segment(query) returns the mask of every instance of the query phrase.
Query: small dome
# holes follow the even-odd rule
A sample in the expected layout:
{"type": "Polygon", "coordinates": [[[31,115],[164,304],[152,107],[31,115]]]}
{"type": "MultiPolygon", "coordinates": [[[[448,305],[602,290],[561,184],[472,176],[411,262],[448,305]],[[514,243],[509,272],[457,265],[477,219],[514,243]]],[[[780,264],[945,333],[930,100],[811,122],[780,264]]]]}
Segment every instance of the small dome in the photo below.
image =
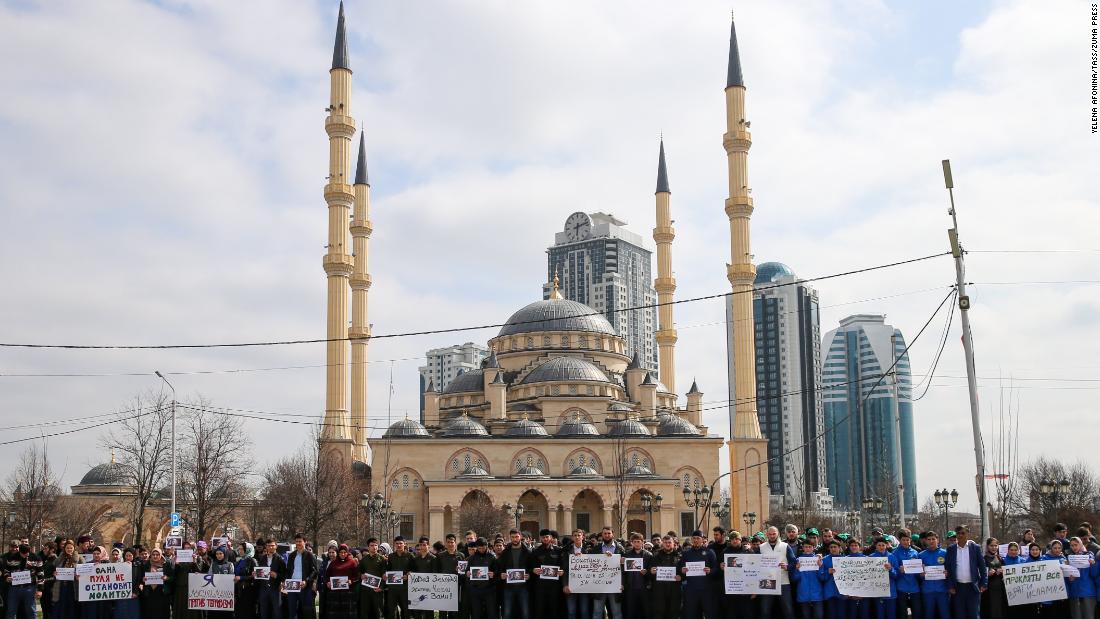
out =
{"type": "Polygon", "coordinates": [[[517,421],[510,427],[506,431],[504,435],[512,437],[521,437],[525,436],[532,437],[544,437],[549,435],[546,430],[540,423],[524,418],[517,421]]]}
{"type": "Polygon", "coordinates": [[[634,410],[633,406],[620,402],[613,402],[608,408],[609,411],[616,412],[630,412],[634,410]]]}
{"type": "Polygon", "coordinates": [[[515,312],[501,329],[498,335],[503,336],[524,333],[552,331],[578,331],[595,332],[617,337],[615,330],[604,316],[596,310],[576,301],[561,299],[551,299],[534,302],[515,312]]]}
{"type": "Polygon", "coordinates": [[[415,420],[405,418],[394,423],[387,429],[383,435],[384,438],[409,438],[428,437],[431,435],[424,426],[415,420]]]}
{"type": "Polygon", "coordinates": [[[698,429],[693,425],[681,417],[670,414],[661,418],[661,422],[657,432],[658,436],[695,436],[699,435],[698,429]]]}
{"type": "Polygon", "coordinates": [[[476,392],[482,392],[484,389],[483,369],[475,369],[464,372],[455,378],[444,388],[443,393],[446,394],[476,392]]]}
{"type": "Polygon", "coordinates": [[[580,417],[574,417],[564,421],[559,428],[556,435],[560,437],[581,436],[597,436],[600,434],[593,425],[580,417]]]}
{"type": "Polygon", "coordinates": [[[650,432],[643,424],[636,420],[632,419],[626,419],[614,423],[610,427],[608,434],[611,436],[650,436],[650,432]]]}
{"type": "Polygon", "coordinates": [[[593,467],[586,465],[580,465],[576,467],[569,473],[569,477],[600,477],[599,473],[593,467]]]}
{"type": "Polygon", "coordinates": [[[513,477],[546,477],[547,475],[540,469],[536,466],[532,465],[526,465],[518,470],[513,477]]]}
{"type": "Polygon", "coordinates": [[[485,427],[476,420],[464,414],[456,417],[444,426],[442,433],[442,437],[475,437],[488,436],[488,432],[485,427]]]}
{"type": "Polygon", "coordinates": [[[490,477],[489,473],[483,468],[474,464],[472,464],[463,471],[459,476],[464,478],[469,477],[490,477]]]}
{"type": "Polygon", "coordinates": [[[583,381],[610,382],[607,376],[600,368],[588,361],[577,357],[555,357],[543,363],[530,372],[520,383],[527,384],[555,381],[583,381]]]}
{"type": "Polygon", "coordinates": [[[83,477],[78,485],[85,486],[89,485],[108,486],[123,486],[127,485],[127,475],[126,470],[122,465],[112,461],[113,462],[98,465],[89,470],[83,477]]]}
{"type": "Polygon", "coordinates": [[[629,467],[625,473],[626,476],[635,477],[643,477],[654,476],[654,472],[644,465],[640,464],[635,464],[629,467]]]}
{"type": "Polygon", "coordinates": [[[795,278],[793,271],[787,265],[777,262],[766,262],[757,266],[757,274],[753,285],[769,284],[774,282],[781,278],[786,277],[795,278]]]}

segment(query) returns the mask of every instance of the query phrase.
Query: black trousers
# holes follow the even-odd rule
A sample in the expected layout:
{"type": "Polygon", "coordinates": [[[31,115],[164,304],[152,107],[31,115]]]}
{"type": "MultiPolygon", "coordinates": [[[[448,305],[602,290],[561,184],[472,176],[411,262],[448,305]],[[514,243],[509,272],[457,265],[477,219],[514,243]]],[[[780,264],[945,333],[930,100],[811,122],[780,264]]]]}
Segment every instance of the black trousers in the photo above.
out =
{"type": "Polygon", "coordinates": [[[654,584],[651,594],[651,598],[653,609],[653,616],[662,619],[678,619],[681,615],[681,598],[680,583],[676,582],[663,582],[654,584]]]}

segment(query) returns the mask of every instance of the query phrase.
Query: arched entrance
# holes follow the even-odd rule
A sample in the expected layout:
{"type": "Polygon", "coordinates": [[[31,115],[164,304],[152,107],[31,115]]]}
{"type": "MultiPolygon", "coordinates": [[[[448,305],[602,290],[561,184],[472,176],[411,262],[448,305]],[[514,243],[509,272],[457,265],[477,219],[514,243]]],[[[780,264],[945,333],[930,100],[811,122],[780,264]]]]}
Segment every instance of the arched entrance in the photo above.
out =
{"type": "Polygon", "coordinates": [[[603,506],[604,502],[594,490],[586,489],[578,493],[574,499],[572,506],[573,520],[572,527],[582,529],[589,533],[604,526],[603,506]]]}
{"type": "Polygon", "coordinates": [[[655,528],[651,524],[654,520],[654,514],[646,511],[643,506],[642,499],[644,495],[654,495],[647,489],[639,489],[633,493],[628,500],[626,506],[626,529],[622,534],[626,536],[633,532],[637,532],[642,534],[647,537],[651,534],[651,529],[655,528]]]}
{"type": "Polygon", "coordinates": [[[518,529],[529,533],[537,539],[539,530],[550,526],[548,501],[540,491],[532,489],[526,491],[519,499],[518,503],[523,507],[523,512],[518,529]]]}

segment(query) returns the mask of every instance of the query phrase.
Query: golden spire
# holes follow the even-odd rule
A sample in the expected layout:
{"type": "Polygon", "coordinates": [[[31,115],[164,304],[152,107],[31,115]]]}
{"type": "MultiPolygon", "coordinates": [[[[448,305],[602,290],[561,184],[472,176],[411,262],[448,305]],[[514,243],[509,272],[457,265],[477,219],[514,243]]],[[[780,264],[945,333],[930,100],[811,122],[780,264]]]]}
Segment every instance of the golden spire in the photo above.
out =
{"type": "Polygon", "coordinates": [[[116,459],[115,452],[114,448],[111,448],[110,453],[111,451],[111,464],[115,464],[116,463],[116,459]]]}
{"type": "Polygon", "coordinates": [[[560,282],[556,269],[552,281],[552,289],[550,293],[549,300],[562,300],[563,297],[560,291],[560,282]]]}

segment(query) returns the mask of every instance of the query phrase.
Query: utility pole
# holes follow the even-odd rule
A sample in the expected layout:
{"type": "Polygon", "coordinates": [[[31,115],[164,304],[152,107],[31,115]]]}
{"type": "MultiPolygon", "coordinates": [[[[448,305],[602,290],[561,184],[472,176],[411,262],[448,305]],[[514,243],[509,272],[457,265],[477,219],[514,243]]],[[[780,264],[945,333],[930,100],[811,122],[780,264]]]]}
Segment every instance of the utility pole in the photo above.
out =
{"type": "Polygon", "coordinates": [[[177,464],[176,441],[176,393],[174,387],[158,369],[155,373],[164,383],[168,385],[172,393],[171,412],[171,458],[172,462],[171,475],[171,513],[176,514],[177,484],[177,464]]]}
{"type": "Polygon", "coordinates": [[[948,231],[951,250],[955,263],[957,282],[958,304],[960,311],[963,344],[966,366],[971,413],[973,438],[976,466],[976,485],[981,522],[981,538],[986,538],[991,532],[990,511],[987,505],[987,494],[983,443],[981,434],[974,348],[968,313],[970,301],[966,291],[964,253],[959,240],[956,211],[953,196],[953,180],[949,160],[944,159],[942,163],[946,187],[949,193],[951,206],[949,213],[952,219],[952,227],[948,231]]]}
{"type": "Polygon", "coordinates": [[[894,361],[891,372],[892,378],[894,429],[895,461],[897,475],[899,528],[905,528],[905,498],[901,433],[899,387],[898,382],[897,365],[899,361],[896,345],[896,334],[891,334],[891,348],[894,361]]]}

